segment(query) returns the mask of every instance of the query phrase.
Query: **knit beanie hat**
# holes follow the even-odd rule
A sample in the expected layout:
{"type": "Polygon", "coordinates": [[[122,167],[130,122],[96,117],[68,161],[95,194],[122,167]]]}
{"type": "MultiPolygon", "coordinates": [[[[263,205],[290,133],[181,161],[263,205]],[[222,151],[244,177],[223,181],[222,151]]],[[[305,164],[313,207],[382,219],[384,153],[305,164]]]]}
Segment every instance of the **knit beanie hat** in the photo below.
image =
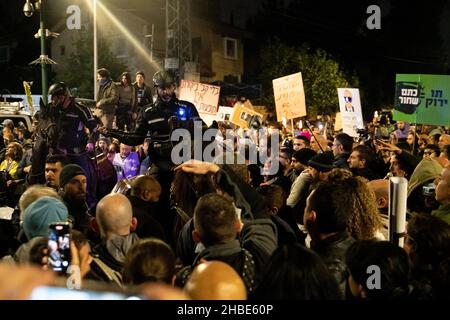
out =
{"type": "Polygon", "coordinates": [[[320,153],[314,156],[309,160],[308,165],[313,168],[314,168],[320,172],[328,172],[332,170],[335,166],[333,165],[334,159],[333,153],[328,151],[325,152],[321,153],[320,153]]]}
{"type": "Polygon", "coordinates": [[[49,224],[56,222],[64,222],[68,220],[68,208],[58,199],[53,197],[45,196],[33,202],[25,209],[24,214],[23,228],[26,236],[29,240],[38,236],[48,236],[49,224]]]}
{"type": "Polygon", "coordinates": [[[61,188],[65,186],[72,178],[78,175],[82,175],[86,176],[86,174],[84,170],[78,165],[74,164],[71,164],[64,166],[60,174],[60,186],[61,188]]]}
{"type": "Polygon", "coordinates": [[[294,152],[292,156],[297,161],[306,166],[311,158],[317,154],[315,151],[309,148],[304,148],[294,152]]]}

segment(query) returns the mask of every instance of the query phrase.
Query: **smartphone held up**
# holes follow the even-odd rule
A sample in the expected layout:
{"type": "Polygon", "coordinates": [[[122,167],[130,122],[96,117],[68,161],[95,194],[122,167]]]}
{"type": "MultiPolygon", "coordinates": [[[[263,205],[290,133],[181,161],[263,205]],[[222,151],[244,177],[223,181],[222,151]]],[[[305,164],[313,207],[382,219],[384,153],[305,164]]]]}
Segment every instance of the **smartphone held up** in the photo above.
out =
{"type": "Polygon", "coordinates": [[[49,228],[48,245],[48,264],[51,269],[57,272],[65,273],[70,264],[71,259],[70,244],[70,226],[68,222],[59,222],[50,224],[49,228]]]}

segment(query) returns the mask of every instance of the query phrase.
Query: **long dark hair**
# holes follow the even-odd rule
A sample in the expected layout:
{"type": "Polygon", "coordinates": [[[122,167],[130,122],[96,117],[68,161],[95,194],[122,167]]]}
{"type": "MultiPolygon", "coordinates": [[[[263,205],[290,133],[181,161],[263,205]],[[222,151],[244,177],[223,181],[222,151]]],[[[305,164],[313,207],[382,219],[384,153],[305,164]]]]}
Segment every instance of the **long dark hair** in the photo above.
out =
{"type": "Polygon", "coordinates": [[[129,283],[137,285],[146,282],[161,282],[169,284],[170,283],[175,272],[175,266],[176,258],[170,246],[161,240],[154,238],[150,238],[148,239],[142,240],[135,244],[131,248],[127,253],[124,263],[123,274],[123,279],[125,283],[129,283]]]}
{"type": "Polygon", "coordinates": [[[192,218],[197,201],[203,195],[216,191],[217,187],[215,183],[212,175],[198,175],[188,174],[178,170],[175,174],[172,186],[171,193],[173,204],[182,209],[188,216],[192,218]]]}
{"type": "Polygon", "coordinates": [[[261,280],[254,293],[253,298],[260,300],[270,299],[281,300],[287,299],[304,300],[336,300],[341,299],[337,282],[328,270],[321,258],[313,251],[298,244],[288,244],[276,249],[267,264],[261,280]]]}
{"type": "Polygon", "coordinates": [[[407,231],[408,236],[406,240],[411,247],[409,255],[412,265],[412,274],[414,279],[422,284],[429,284],[433,289],[435,295],[439,298],[449,298],[450,294],[449,290],[450,286],[450,226],[444,221],[439,218],[430,215],[420,214],[414,214],[408,222],[407,231]]]}
{"type": "Polygon", "coordinates": [[[351,245],[347,251],[346,256],[346,263],[350,271],[352,277],[357,284],[362,285],[367,294],[367,298],[373,300],[379,299],[386,300],[395,300],[408,298],[409,292],[409,264],[407,254],[403,249],[392,243],[386,241],[368,240],[360,240],[351,245]],[[375,274],[368,268],[372,266],[377,266],[380,271],[380,288],[368,288],[369,277],[375,274]]]}

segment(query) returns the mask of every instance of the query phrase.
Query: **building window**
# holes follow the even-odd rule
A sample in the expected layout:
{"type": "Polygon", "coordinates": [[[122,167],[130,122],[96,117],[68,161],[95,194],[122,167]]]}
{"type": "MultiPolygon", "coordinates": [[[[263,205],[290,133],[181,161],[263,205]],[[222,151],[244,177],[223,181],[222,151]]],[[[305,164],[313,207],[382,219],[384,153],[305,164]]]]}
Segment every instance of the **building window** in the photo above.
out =
{"type": "Polygon", "coordinates": [[[237,40],[232,38],[225,37],[224,40],[224,56],[226,59],[230,59],[237,60],[238,55],[237,52],[237,40]]]}
{"type": "Polygon", "coordinates": [[[9,62],[10,58],[10,50],[9,46],[0,46],[0,63],[5,63],[9,62]]]}
{"type": "Polygon", "coordinates": [[[66,48],[63,44],[63,46],[60,46],[60,54],[61,56],[65,56],[66,52],[66,48]]]}

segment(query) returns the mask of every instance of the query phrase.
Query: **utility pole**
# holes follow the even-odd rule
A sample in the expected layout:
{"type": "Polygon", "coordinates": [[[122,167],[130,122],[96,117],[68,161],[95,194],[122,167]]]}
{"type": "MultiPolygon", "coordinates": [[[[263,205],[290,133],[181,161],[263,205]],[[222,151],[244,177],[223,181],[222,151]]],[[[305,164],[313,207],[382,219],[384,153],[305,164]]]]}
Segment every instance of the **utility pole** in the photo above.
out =
{"type": "Polygon", "coordinates": [[[154,24],[152,24],[151,42],[150,46],[150,50],[151,62],[153,62],[153,52],[154,36],[154,24]]]}
{"type": "Polygon", "coordinates": [[[31,17],[35,10],[39,10],[40,16],[40,27],[37,34],[35,34],[35,38],[40,38],[40,57],[29,64],[41,64],[42,94],[42,99],[46,105],[48,101],[48,83],[47,64],[56,64],[56,62],[49,58],[46,52],[46,38],[51,36],[55,37],[59,34],[49,32],[51,31],[45,29],[44,18],[44,0],[36,1],[34,5],[29,1],[31,0],[26,0],[23,8],[23,12],[26,17],[31,17]]]}
{"type": "Polygon", "coordinates": [[[191,23],[190,14],[190,0],[166,0],[166,41],[165,68],[172,69],[176,69],[179,74],[185,64],[183,63],[192,61],[191,23]]]}
{"type": "Polygon", "coordinates": [[[146,25],[144,25],[144,46],[147,48],[151,47],[150,48],[150,59],[152,63],[153,61],[153,53],[154,35],[154,24],[152,24],[151,33],[152,34],[148,34],[148,26],[146,25]],[[148,44],[149,40],[147,39],[150,39],[150,45],[148,44]]]}
{"type": "Polygon", "coordinates": [[[97,41],[98,43],[97,34],[97,0],[93,0],[93,50],[94,62],[93,60],[94,68],[94,100],[97,101],[98,87],[97,79],[98,61],[98,48],[97,41]]]}
{"type": "MultiPolygon", "coordinates": [[[[44,59],[44,57],[48,57],[46,54],[46,48],[45,44],[46,36],[44,21],[44,4],[42,0],[40,3],[40,27],[39,31],[40,35],[40,42],[41,52],[40,59],[44,59]]],[[[48,79],[46,61],[41,61],[41,67],[42,89],[42,98],[45,104],[46,103],[48,102],[48,79]]]]}

